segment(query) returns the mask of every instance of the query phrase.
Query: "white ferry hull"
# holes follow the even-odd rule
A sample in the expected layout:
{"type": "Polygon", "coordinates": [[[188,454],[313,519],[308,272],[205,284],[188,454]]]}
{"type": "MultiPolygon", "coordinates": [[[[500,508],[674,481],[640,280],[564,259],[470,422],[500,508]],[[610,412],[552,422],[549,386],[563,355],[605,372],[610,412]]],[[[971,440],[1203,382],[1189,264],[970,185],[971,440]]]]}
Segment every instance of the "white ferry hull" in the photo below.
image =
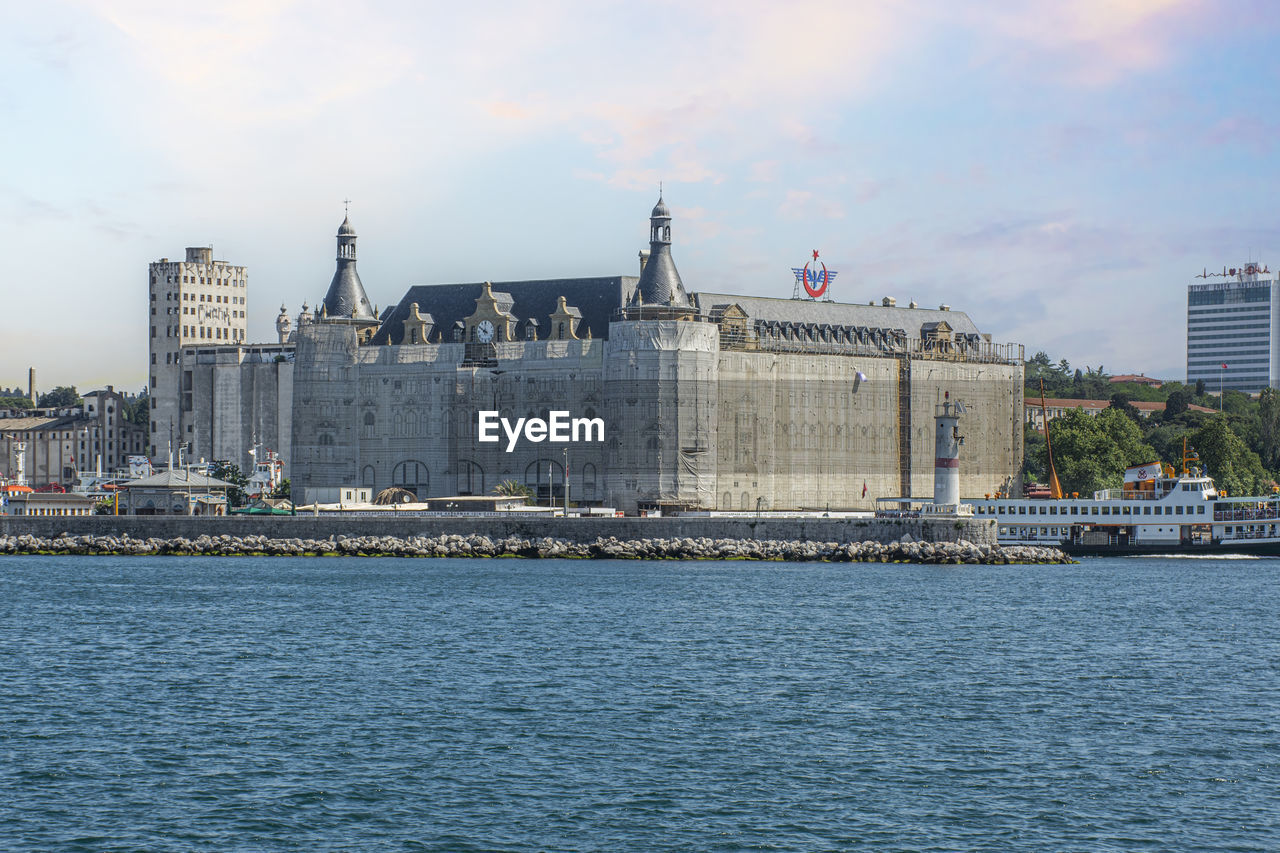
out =
{"type": "Polygon", "coordinates": [[[1220,495],[1210,478],[1197,472],[1180,476],[1160,477],[1140,488],[1129,482],[1124,489],[1099,490],[1092,498],[1049,499],[1001,498],[970,501],[978,518],[991,518],[997,526],[997,541],[1003,545],[1035,545],[1056,547],[1073,556],[1207,555],[1224,554],[1280,556],[1280,497],[1228,497],[1220,495]]]}

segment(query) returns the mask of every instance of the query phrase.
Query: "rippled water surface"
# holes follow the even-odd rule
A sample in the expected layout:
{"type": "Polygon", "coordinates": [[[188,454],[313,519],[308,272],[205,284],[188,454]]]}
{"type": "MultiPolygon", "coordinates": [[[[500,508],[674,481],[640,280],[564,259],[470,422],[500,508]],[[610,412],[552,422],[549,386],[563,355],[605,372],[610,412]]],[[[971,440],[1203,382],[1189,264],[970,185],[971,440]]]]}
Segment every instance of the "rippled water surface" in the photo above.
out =
{"type": "Polygon", "coordinates": [[[1280,850],[1280,561],[1090,560],[1076,566],[1018,567],[482,560],[87,558],[0,558],[0,848],[7,850],[1280,850]]]}

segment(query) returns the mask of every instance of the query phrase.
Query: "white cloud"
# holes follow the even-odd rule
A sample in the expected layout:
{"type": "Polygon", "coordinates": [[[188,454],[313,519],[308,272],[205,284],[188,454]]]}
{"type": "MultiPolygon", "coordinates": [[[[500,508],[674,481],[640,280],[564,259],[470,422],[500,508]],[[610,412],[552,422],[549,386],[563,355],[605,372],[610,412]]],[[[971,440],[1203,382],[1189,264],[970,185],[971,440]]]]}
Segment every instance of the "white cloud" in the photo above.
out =
{"type": "Polygon", "coordinates": [[[778,215],[787,219],[805,220],[818,218],[827,219],[842,219],[845,215],[844,208],[839,202],[806,190],[788,190],[784,199],[778,208],[778,215]]]}

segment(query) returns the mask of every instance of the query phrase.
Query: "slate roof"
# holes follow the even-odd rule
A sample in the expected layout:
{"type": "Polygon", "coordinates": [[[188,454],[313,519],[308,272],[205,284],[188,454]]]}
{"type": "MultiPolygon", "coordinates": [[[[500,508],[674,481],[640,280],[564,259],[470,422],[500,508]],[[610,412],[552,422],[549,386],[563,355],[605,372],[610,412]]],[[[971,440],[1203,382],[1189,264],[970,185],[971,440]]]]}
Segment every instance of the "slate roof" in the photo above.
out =
{"type": "Polygon", "coordinates": [[[978,328],[964,312],[933,309],[896,307],[723,294],[698,292],[692,295],[692,300],[700,314],[710,316],[714,307],[734,303],[738,304],[752,320],[858,326],[871,328],[902,329],[910,337],[918,337],[923,325],[946,321],[956,333],[967,335],[980,334],[978,328]]]}
{"type": "Polygon", "coordinates": [[[663,243],[651,243],[650,255],[639,278],[637,289],[643,305],[669,305],[684,308],[690,304],[689,298],[676,267],[670,251],[670,245],[663,243]]]}
{"type": "Polygon", "coordinates": [[[358,274],[355,257],[342,257],[344,241],[350,242],[353,254],[357,235],[347,216],[344,220],[337,233],[339,252],[335,273],[322,303],[329,318],[353,318],[358,320],[374,322],[378,320],[358,274]]]}
{"type": "Polygon", "coordinates": [[[329,318],[351,318],[353,306],[356,308],[356,319],[373,321],[377,320],[356,269],[356,262],[352,259],[338,259],[335,273],[323,302],[329,318]]]}
{"type": "MultiPolygon", "coordinates": [[[[557,308],[557,297],[563,295],[568,305],[581,311],[582,319],[577,328],[578,338],[586,338],[588,328],[595,339],[607,338],[609,324],[615,311],[625,305],[636,287],[638,279],[632,276],[607,276],[609,277],[492,282],[493,294],[506,293],[512,297],[510,312],[515,318],[519,333],[523,333],[525,320],[534,319],[538,325],[538,338],[545,341],[550,335],[550,316],[557,308]]],[[[451,330],[459,323],[474,313],[476,301],[482,293],[483,283],[478,282],[412,286],[384,321],[371,341],[373,345],[402,343],[403,325],[411,303],[417,303],[421,312],[434,316],[437,334],[443,329],[446,343],[452,341],[451,330]]]]}
{"type": "Polygon", "coordinates": [[[182,490],[187,488],[196,489],[212,489],[235,488],[233,484],[195,472],[169,469],[147,477],[128,481],[123,484],[125,488],[141,488],[182,490]]]}

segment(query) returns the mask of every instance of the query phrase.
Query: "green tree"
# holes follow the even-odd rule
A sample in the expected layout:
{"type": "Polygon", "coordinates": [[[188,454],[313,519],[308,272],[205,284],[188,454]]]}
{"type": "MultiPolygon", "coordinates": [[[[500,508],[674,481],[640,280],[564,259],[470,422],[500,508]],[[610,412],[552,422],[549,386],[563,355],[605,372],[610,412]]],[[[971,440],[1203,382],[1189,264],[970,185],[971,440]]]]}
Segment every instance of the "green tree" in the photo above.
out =
{"type": "Polygon", "coordinates": [[[1043,351],[1039,351],[1026,361],[1026,375],[1028,380],[1037,379],[1045,376],[1051,369],[1051,362],[1049,356],[1043,351]]]}
{"type": "Polygon", "coordinates": [[[1137,423],[1140,416],[1137,408],[1132,405],[1128,394],[1121,392],[1116,392],[1111,395],[1109,408],[1117,410],[1137,423]]]}
{"type": "Polygon", "coordinates": [[[1095,417],[1076,409],[1050,422],[1055,467],[1064,492],[1086,495],[1103,488],[1119,488],[1122,484],[1125,467],[1155,460],[1155,451],[1143,441],[1141,432],[1136,424],[1120,410],[1108,408],[1095,417]]]}
{"type": "Polygon", "coordinates": [[[1195,386],[1195,396],[1197,399],[1205,397],[1206,392],[1205,381],[1202,379],[1197,379],[1195,386]]]}
{"type": "Polygon", "coordinates": [[[150,402],[148,394],[144,393],[131,402],[127,401],[123,404],[125,417],[128,422],[136,425],[145,427],[149,426],[150,402]]]}
{"type": "Polygon", "coordinates": [[[1180,388],[1170,393],[1166,400],[1166,407],[1160,418],[1163,421],[1177,416],[1187,411],[1191,400],[1191,394],[1184,388],[1180,388]]]}
{"type": "Polygon", "coordinates": [[[58,386],[39,397],[39,407],[61,408],[80,406],[82,401],[76,390],[75,386],[58,386]]]}
{"type": "Polygon", "coordinates": [[[1213,477],[1218,488],[1233,495],[1265,495],[1271,492],[1272,478],[1264,469],[1258,455],[1249,449],[1229,425],[1227,417],[1221,415],[1208,418],[1201,428],[1191,435],[1190,440],[1209,474],[1213,477]]]}
{"type": "Polygon", "coordinates": [[[510,497],[523,497],[528,502],[533,495],[532,489],[528,486],[514,479],[509,479],[498,483],[493,490],[495,495],[510,497]]]}
{"type": "Polygon", "coordinates": [[[1043,432],[1028,422],[1024,427],[1024,479],[1029,482],[1048,483],[1046,443],[1043,432]]]}
{"type": "Polygon", "coordinates": [[[1250,396],[1238,390],[1228,389],[1222,395],[1221,410],[1234,414],[1248,414],[1252,412],[1255,404],[1250,396]]]}
{"type": "Polygon", "coordinates": [[[268,497],[275,499],[287,499],[291,497],[291,484],[290,479],[285,478],[271,491],[268,497]]]}
{"type": "Polygon", "coordinates": [[[243,488],[248,485],[248,480],[241,471],[238,465],[227,461],[215,461],[211,466],[211,476],[229,483],[234,487],[227,489],[228,504],[233,507],[241,507],[247,503],[247,497],[243,488]]]}
{"type": "Polygon", "coordinates": [[[33,408],[33,404],[28,397],[0,397],[0,409],[11,409],[28,410],[33,408]]]}
{"type": "Polygon", "coordinates": [[[1259,414],[1259,443],[1257,450],[1262,462],[1266,467],[1274,469],[1280,461],[1280,400],[1274,388],[1268,387],[1261,391],[1258,402],[1259,414]]]}

